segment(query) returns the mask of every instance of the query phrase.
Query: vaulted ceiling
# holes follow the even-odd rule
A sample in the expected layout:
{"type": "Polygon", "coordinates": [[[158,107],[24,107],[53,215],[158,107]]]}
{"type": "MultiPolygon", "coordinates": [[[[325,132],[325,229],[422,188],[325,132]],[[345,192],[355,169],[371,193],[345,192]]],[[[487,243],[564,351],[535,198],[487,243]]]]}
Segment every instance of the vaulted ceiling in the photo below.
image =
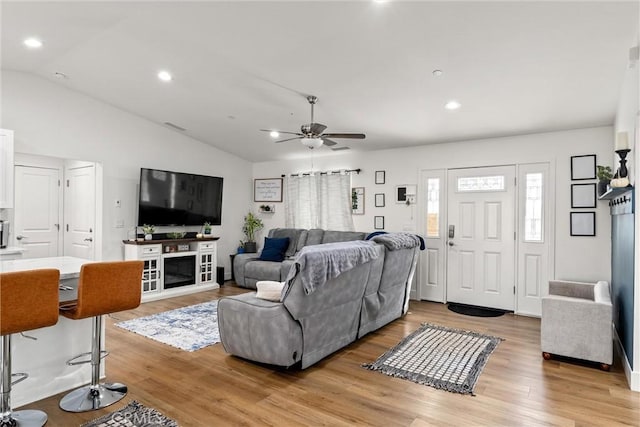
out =
{"type": "MultiPolygon", "coordinates": [[[[612,124],[630,48],[638,42],[638,1],[535,2],[388,2],[359,1],[347,2],[327,1],[276,2],[265,1],[51,2],[3,2],[1,13],[2,69],[17,70],[34,74],[160,124],[168,122],[187,129],[182,133],[251,161],[266,161],[306,155],[309,150],[296,141],[277,144],[261,128],[296,131],[309,120],[308,93],[319,97],[314,120],[328,126],[327,132],[364,132],[366,140],[336,140],[352,150],[370,150],[612,124]],[[44,43],[41,49],[26,49],[22,42],[26,37],[38,37],[44,43]],[[161,69],[172,73],[172,82],[161,82],[156,75],[161,69]],[[450,100],[460,101],[461,108],[451,111],[443,107],[450,100]]],[[[318,153],[334,153],[325,146],[318,153]]]]}

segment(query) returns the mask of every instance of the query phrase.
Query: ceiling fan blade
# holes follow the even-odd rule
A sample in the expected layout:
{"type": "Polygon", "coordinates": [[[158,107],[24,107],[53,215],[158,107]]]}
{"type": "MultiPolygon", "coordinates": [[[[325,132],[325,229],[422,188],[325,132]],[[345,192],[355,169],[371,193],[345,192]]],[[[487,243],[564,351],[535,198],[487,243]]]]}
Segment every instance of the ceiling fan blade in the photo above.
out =
{"type": "Polygon", "coordinates": [[[320,135],[327,127],[326,125],[318,123],[311,123],[310,126],[310,130],[312,134],[316,135],[320,135]]]}
{"type": "Polygon", "coordinates": [[[324,144],[325,145],[329,147],[333,146],[337,144],[336,142],[329,139],[323,137],[322,139],[324,144]]]}
{"type": "Polygon", "coordinates": [[[277,132],[281,134],[288,134],[297,135],[301,135],[300,133],[296,132],[281,131],[273,129],[259,129],[260,131],[269,132],[277,132]]]}
{"type": "Polygon", "coordinates": [[[327,133],[319,136],[324,139],[325,137],[334,138],[338,138],[359,139],[365,139],[365,134],[359,133],[327,133]]]}
{"type": "Polygon", "coordinates": [[[291,138],[275,141],[273,142],[278,143],[289,141],[299,139],[303,137],[299,136],[297,137],[291,138]]]}

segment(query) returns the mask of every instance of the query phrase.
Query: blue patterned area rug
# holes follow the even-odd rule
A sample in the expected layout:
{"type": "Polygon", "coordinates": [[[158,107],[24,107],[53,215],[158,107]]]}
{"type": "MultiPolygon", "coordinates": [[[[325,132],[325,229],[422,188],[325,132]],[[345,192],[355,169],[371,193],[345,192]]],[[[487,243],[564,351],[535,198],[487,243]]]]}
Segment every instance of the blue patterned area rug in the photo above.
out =
{"type": "Polygon", "coordinates": [[[117,326],[135,333],[189,352],[220,342],[217,317],[217,310],[218,300],[212,301],[160,313],[153,315],[116,323],[117,326]]]}
{"type": "Polygon", "coordinates": [[[475,332],[449,328],[437,325],[423,324],[419,329],[405,338],[401,342],[381,356],[373,364],[366,364],[362,366],[392,376],[410,380],[417,383],[431,386],[438,389],[464,394],[473,394],[476,382],[490,355],[500,342],[501,338],[479,334],[475,332]]]}

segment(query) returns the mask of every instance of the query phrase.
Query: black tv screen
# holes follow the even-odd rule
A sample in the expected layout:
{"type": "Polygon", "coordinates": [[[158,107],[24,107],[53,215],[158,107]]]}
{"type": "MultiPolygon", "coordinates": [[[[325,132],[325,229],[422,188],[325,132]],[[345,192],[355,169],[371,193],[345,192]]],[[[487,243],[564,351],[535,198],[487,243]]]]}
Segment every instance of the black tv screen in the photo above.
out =
{"type": "Polygon", "coordinates": [[[203,225],[206,221],[213,225],[221,225],[223,179],[224,178],[151,169],[141,168],[140,181],[138,220],[138,225],[203,225]]]}

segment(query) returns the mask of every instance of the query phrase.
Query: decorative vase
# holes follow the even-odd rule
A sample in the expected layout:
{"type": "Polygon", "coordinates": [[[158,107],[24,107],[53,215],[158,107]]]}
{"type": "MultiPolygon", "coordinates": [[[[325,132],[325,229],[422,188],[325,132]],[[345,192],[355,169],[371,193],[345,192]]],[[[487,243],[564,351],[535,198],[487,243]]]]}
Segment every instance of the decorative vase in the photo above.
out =
{"type": "Polygon", "coordinates": [[[237,253],[240,254],[245,253],[245,248],[243,246],[239,246],[237,249],[237,253]]]}
{"type": "Polygon", "coordinates": [[[144,235],[144,239],[148,241],[152,240],[153,236],[152,238],[152,234],[148,234],[150,233],[144,235]]]}
{"type": "Polygon", "coordinates": [[[244,248],[246,253],[256,253],[257,251],[257,247],[256,242],[245,242],[244,244],[244,248]]]}

